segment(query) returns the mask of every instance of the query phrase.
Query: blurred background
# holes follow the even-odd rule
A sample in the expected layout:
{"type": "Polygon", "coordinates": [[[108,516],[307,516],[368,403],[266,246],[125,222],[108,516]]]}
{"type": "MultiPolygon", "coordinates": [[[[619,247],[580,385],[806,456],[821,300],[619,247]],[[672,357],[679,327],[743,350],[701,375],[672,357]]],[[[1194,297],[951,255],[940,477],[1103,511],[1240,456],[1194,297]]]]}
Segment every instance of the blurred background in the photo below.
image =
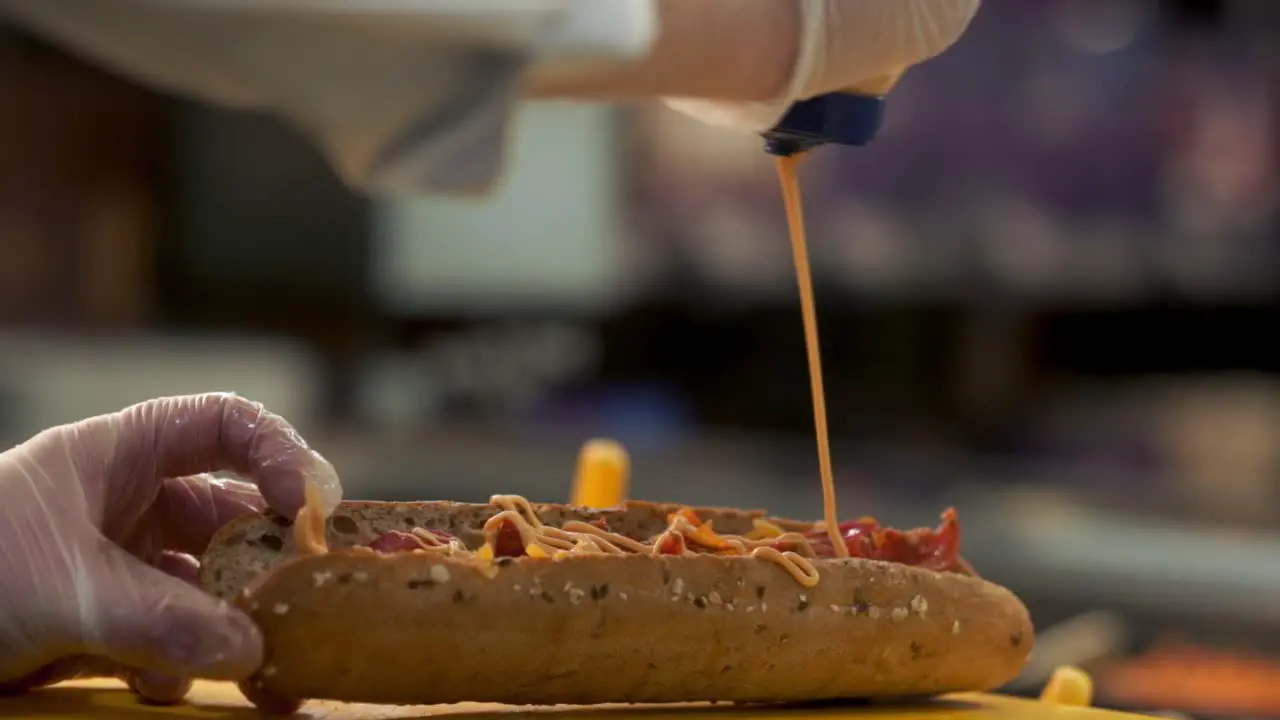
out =
{"type": "MultiPolygon", "coordinates": [[[[982,573],[1021,594],[1044,633],[1032,667],[1013,691],[1034,690],[1056,662],[1082,662],[1095,670],[1106,702],[1129,708],[1174,708],[1219,717],[1280,717],[1280,354],[1272,343],[1280,326],[1280,3],[1258,0],[1171,2],[1136,0],[987,0],[971,31],[945,59],[912,71],[892,97],[883,137],[869,149],[821,151],[803,169],[842,509],[905,525],[931,524],[948,504],[960,508],[967,556],[982,573]]],[[[270,119],[160,97],[8,28],[0,31],[0,441],[17,443],[37,430],[166,394],[232,389],[288,416],[340,470],[351,498],[484,500],[497,491],[563,501],[581,440],[615,436],[634,453],[633,495],[647,499],[767,507],[779,515],[818,516],[820,501],[798,300],[774,169],[755,139],[713,131],[664,109],[532,104],[521,112],[507,180],[490,201],[371,202],[345,190],[305,139],[270,119]]]]}

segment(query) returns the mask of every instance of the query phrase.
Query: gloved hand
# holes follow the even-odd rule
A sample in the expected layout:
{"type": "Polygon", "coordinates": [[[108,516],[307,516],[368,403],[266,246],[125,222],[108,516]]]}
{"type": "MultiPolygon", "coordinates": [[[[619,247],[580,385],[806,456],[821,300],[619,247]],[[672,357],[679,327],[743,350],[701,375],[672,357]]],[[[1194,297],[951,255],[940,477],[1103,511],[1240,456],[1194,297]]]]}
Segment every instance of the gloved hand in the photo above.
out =
{"type": "Polygon", "coordinates": [[[429,191],[480,192],[491,188],[500,171],[510,115],[520,94],[587,99],[638,99],[680,95],[713,100],[671,101],[679,108],[711,123],[758,131],[770,128],[793,101],[901,72],[944,51],[960,36],[977,10],[979,0],[655,0],[662,32],[647,59],[542,78],[528,52],[495,53],[492,49],[441,40],[437,2],[404,2],[402,22],[388,22],[385,8],[353,0],[324,3],[268,3],[269,11],[252,3],[182,3],[147,0],[0,0],[0,16],[152,85],[222,104],[257,109],[282,117],[317,142],[348,183],[380,194],[429,191]],[[726,100],[769,100],[761,103],[722,102],[726,100]]]}
{"type": "Polygon", "coordinates": [[[909,68],[936,56],[952,46],[966,29],[979,8],[980,0],[795,0],[794,11],[800,15],[796,60],[787,91],[780,97],[763,103],[741,103],[696,99],[668,99],[669,105],[708,123],[757,132],[772,128],[792,103],[833,91],[859,89],[868,83],[877,95],[884,80],[894,79],[909,68]]]}
{"type": "Polygon", "coordinates": [[[114,413],[51,429],[0,455],[0,693],[21,691],[75,677],[120,675],[143,697],[156,702],[177,701],[187,692],[190,676],[240,680],[255,671],[262,660],[262,636],[248,617],[195,587],[196,560],[215,531],[232,518],[269,507],[290,516],[302,507],[305,480],[318,482],[335,502],[339,486],[333,467],[309,447],[288,423],[256,403],[226,393],[156,399],[114,413]],[[253,483],[223,480],[204,473],[232,470],[253,483]]]}

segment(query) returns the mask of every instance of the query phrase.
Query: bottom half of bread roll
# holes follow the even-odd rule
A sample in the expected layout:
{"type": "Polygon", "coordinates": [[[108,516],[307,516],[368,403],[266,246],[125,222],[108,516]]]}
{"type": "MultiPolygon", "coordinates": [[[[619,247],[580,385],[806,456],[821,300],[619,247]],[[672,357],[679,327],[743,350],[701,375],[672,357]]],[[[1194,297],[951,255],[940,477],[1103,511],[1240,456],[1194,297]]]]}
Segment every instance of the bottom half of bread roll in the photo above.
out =
{"type": "Polygon", "coordinates": [[[351,549],[286,561],[261,575],[238,599],[261,627],[267,645],[264,666],[242,689],[263,707],[289,710],[293,701],[315,698],[374,703],[427,704],[473,701],[536,705],[708,701],[760,702],[910,696],[996,688],[1016,676],[1032,648],[1033,630],[1026,608],[1010,591],[976,577],[861,559],[828,559],[815,562],[820,578],[815,587],[805,587],[778,565],[758,558],[717,556],[583,555],[554,560],[525,557],[498,563],[486,572],[471,561],[424,553],[382,554],[351,549]]]}

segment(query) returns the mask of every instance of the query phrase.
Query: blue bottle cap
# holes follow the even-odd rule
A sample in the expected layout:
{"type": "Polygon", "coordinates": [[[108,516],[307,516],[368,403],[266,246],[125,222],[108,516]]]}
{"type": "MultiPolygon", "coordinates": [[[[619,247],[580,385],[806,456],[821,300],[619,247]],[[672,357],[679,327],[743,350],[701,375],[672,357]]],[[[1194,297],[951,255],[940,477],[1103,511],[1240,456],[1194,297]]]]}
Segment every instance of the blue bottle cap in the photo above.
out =
{"type": "Polygon", "coordinates": [[[882,123],[885,104],[884,97],[845,93],[831,93],[795,103],[776,126],[763,134],[766,152],[779,156],[789,156],[826,144],[861,146],[873,140],[882,123]]]}

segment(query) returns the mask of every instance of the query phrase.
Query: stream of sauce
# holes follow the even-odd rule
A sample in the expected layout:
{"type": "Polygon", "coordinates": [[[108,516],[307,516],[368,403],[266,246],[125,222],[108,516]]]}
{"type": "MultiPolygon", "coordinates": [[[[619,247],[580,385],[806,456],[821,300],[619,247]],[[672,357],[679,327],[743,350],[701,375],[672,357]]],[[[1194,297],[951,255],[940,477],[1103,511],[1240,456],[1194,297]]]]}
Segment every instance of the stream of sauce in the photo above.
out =
{"type": "Polygon", "coordinates": [[[814,415],[820,474],[822,486],[825,528],[838,557],[849,557],[849,552],[841,536],[838,519],[834,481],[829,443],[829,436],[814,293],[808,254],[797,168],[803,155],[794,155],[777,158],[777,170],[781,185],[800,298],[814,415]]]}
{"type": "MultiPolygon", "coordinates": [[[[837,557],[846,558],[850,555],[839,524],[831,458],[817,319],[797,170],[802,154],[777,158],[777,170],[782,190],[800,298],[811,390],[823,500],[823,524],[837,557]]],[[[307,484],[307,504],[298,514],[295,530],[296,543],[300,551],[307,554],[322,554],[327,551],[325,540],[325,519],[318,487],[307,484]]],[[[795,575],[809,575],[796,568],[787,568],[795,575]]],[[[524,544],[532,544],[532,535],[524,544]]],[[[811,580],[816,582],[816,572],[811,580]]]]}

